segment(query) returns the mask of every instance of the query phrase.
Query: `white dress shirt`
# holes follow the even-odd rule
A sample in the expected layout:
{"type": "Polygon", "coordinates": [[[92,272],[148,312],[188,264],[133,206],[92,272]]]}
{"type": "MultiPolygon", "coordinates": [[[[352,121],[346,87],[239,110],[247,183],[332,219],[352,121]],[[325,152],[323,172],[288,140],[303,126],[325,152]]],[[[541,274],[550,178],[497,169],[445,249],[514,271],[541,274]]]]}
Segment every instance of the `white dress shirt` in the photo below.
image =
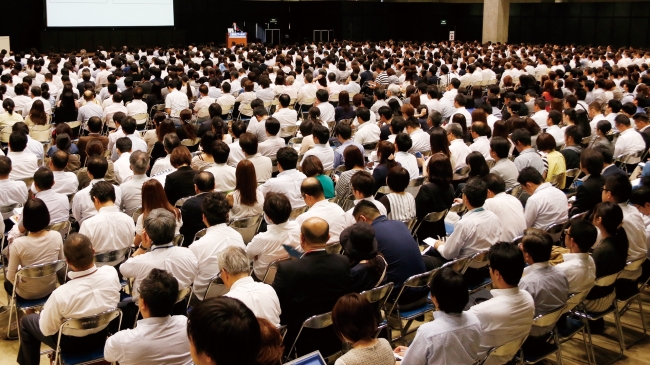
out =
{"type": "Polygon", "coordinates": [[[123,152],[119,157],[114,163],[114,170],[116,179],[119,184],[121,184],[126,181],[129,177],[133,176],[133,172],[130,167],[129,159],[132,153],[129,152],[123,152]]]}
{"type": "Polygon", "coordinates": [[[288,221],[277,225],[273,224],[268,224],[266,232],[262,232],[256,235],[250,243],[246,246],[246,250],[248,257],[253,263],[253,271],[256,277],[261,280],[264,278],[270,264],[274,261],[288,256],[287,252],[282,245],[286,244],[291,246],[298,250],[301,250],[299,242],[300,240],[300,228],[295,221],[288,221]]]}
{"type": "Polygon", "coordinates": [[[345,214],[345,228],[354,225],[356,221],[353,215],[354,208],[361,200],[365,200],[370,202],[374,204],[378,210],[380,215],[386,216],[388,215],[387,210],[384,204],[374,198],[374,196],[372,196],[362,199],[355,199],[353,202],[354,206],[348,210],[345,214]]]}
{"type": "Polygon", "coordinates": [[[189,109],[189,101],[187,95],[174,88],[165,98],[165,108],[170,109],[170,117],[179,117],[181,111],[185,109],[189,109]]]}
{"type": "MultiPolygon", "coordinates": [[[[111,104],[108,105],[104,107],[104,112],[101,120],[105,120],[108,116],[113,115],[118,112],[122,112],[126,114],[127,113],[127,109],[126,108],[123,104],[123,102],[117,103],[112,102],[111,104]]],[[[115,127],[114,122],[111,118],[108,122],[109,127],[115,127]]],[[[112,99],[107,99],[107,101],[111,100],[112,101],[112,99]]]]}
{"type": "Polygon", "coordinates": [[[78,116],[77,121],[84,123],[88,121],[91,117],[95,117],[103,118],[104,114],[103,108],[99,105],[91,101],[80,107],[78,111],[78,116]]]}
{"type": "MultiPolygon", "coordinates": [[[[551,312],[562,305],[566,304],[569,292],[569,284],[567,279],[562,270],[555,266],[551,266],[548,261],[533,263],[533,264],[526,267],[522,277],[518,285],[520,289],[528,292],[533,298],[535,305],[535,316],[543,315],[551,312]]],[[[540,336],[550,331],[553,328],[553,324],[549,327],[538,327],[536,326],[531,329],[531,336],[540,336]]]]}
{"type": "Polygon", "coordinates": [[[25,151],[17,152],[9,151],[7,155],[11,160],[12,164],[12,168],[10,173],[9,178],[13,180],[17,180],[29,178],[33,178],[34,174],[38,168],[38,161],[37,156],[33,154],[25,151]]]}
{"type": "Polygon", "coordinates": [[[241,234],[226,224],[222,223],[214,226],[208,227],[204,236],[190,245],[189,250],[193,253],[197,260],[198,268],[197,274],[194,280],[194,293],[198,299],[203,300],[210,282],[213,277],[220,273],[220,269],[217,259],[217,254],[221,251],[230,246],[234,246],[246,249],[241,234]]]}
{"type": "MultiPolygon", "coordinates": [[[[94,184],[100,181],[106,181],[103,179],[92,179],[87,187],[77,192],[74,197],[72,205],[72,212],[73,216],[81,226],[82,222],[98,213],[89,194],[90,190],[94,184]]],[[[116,199],[114,203],[116,206],[120,206],[122,200],[120,187],[114,185],[116,199]]]]}
{"type": "Polygon", "coordinates": [[[209,96],[202,96],[196,103],[194,107],[194,112],[198,112],[205,108],[209,108],[210,104],[216,103],[216,99],[209,96]]]}
{"type": "Polygon", "coordinates": [[[266,133],[265,123],[267,119],[258,120],[256,116],[252,116],[249,122],[247,127],[246,132],[254,134],[257,138],[259,143],[264,142],[268,137],[266,133]]]}
{"type": "MultiPolygon", "coordinates": [[[[0,206],[6,206],[11,205],[16,203],[23,204],[27,201],[28,195],[28,190],[25,184],[21,181],[15,181],[7,179],[2,179],[4,180],[0,180],[0,206]]],[[[3,220],[7,219],[13,215],[12,211],[6,213],[2,213],[3,220]]]]}
{"type": "Polygon", "coordinates": [[[101,207],[97,214],[85,220],[80,227],[79,233],[89,237],[96,253],[101,253],[125,248],[131,246],[134,240],[135,226],[133,219],[128,215],[121,212],[118,206],[101,207]]]}
{"type": "Polygon", "coordinates": [[[168,271],[178,280],[178,286],[180,291],[188,287],[193,283],[198,271],[196,256],[187,248],[183,247],[176,247],[171,243],[161,245],[152,245],[149,252],[130,258],[120,266],[120,272],[125,278],[134,278],[132,295],[133,301],[137,303],[139,296],[139,287],[141,283],[149,274],[152,269],[156,268],[168,271]]]}
{"type": "Polygon", "coordinates": [[[328,122],[335,121],[335,108],[328,102],[322,102],[316,107],[321,110],[320,111],[321,115],[321,120],[326,123],[328,122]]]}
{"type": "Polygon", "coordinates": [[[412,180],[418,178],[420,174],[419,169],[417,164],[417,160],[415,156],[409,153],[400,151],[395,153],[395,161],[399,163],[404,168],[409,172],[410,178],[412,180]]]}
{"type": "Polygon", "coordinates": [[[164,157],[165,158],[160,158],[155,161],[154,164],[151,169],[151,175],[152,177],[166,170],[173,168],[171,164],[170,159],[171,155],[169,154],[164,157]]]}
{"type": "Polygon", "coordinates": [[[114,150],[115,144],[117,140],[118,139],[126,136],[121,127],[121,126],[116,129],[116,130],[112,132],[108,135],[108,139],[107,150],[112,152],[114,150]]]}
{"type": "MultiPolygon", "coordinates": [[[[479,358],[484,358],[490,349],[523,337],[529,334],[534,316],[535,310],[533,298],[528,292],[515,287],[506,289],[491,289],[492,299],[476,304],[467,311],[476,315],[480,321],[482,331],[479,358]]],[[[483,364],[487,365],[498,365],[503,364],[511,360],[516,352],[499,357],[494,357],[483,364]]]]}
{"type": "Polygon", "coordinates": [[[301,104],[303,101],[307,101],[312,100],[316,98],[317,86],[313,83],[308,83],[310,84],[306,84],[299,89],[297,95],[297,104],[301,104]]]}
{"type": "Polygon", "coordinates": [[[564,143],[564,133],[560,128],[560,127],[556,125],[553,125],[548,127],[545,131],[547,133],[553,136],[555,140],[556,144],[556,146],[562,146],[564,143]]]}
{"type": "Polygon", "coordinates": [[[234,190],[236,186],[236,168],[235,168],[224,163],[225,164],[215,164],[208,168],[204,170],[213,174],[215,182],[215,191],[226,192],[234,190]]]}
{"type": "Polygon", "coordinates": [[[295,220],[298,225],[298,235],[303,222],[312,217],[318,217],[328,222],[330,238],[327,243],[339,242],[339,234],[348,226],[346,222],[346,214],[340,206],[324,199],[311,206],[308,211],[298,216],[295,220]]]}
{"type": "Polygon", "coordinates": [[[284,139],[279,137],[277,136],[268,136],[266,140],[258,145],[258,152],[264,156],[271,157],[276,156],[278,150],[286,146],[284,139]]]}
{"type": "MultiPolygon", "coordinates": [[[[648,249],[646,244],[645,227],[643,217],[639,211],[633,206],[626,203],[619,204],[623,212],[623,219],[622,226],[625,230],[627,235],[629,244],[627,261],[630,261],[644,257],[647,255],[648,249]]],[[[641,269],[634,271],[630,271],[624,270],[618,278],[631,279],[635,279],[639,277],[641,273],[641,269]]]]}
{"type": "Polygon", "coordinates": [[[364,122],[357,127],[357,131],[353,137],[354,142],[358,143],[362,145],[379,141],[381,132],[379,127],[374,123],[368,122],[364,122]]]}
{"type": "Polygon", "coordinates": [[[454,161],[455,159],[455,163],[454,170],[467,166],[466,161],[466,156],[473,151],[466,145],[462,139],[456,139],[450,142],[449,148],[454,161]]]}
{"type": "Polygon", "coordinates": [[[324,170],[330,170],[334,168],[334,150],[327,144],[317,144],[309,150],[304,154],[303,161],[308,156],[313,155],[319,158],[323,166],[324,170]]]}
{"type": "MultiPolygon", "coordinates": [[[[117,272],[113,266],[105,266],[98,268],[94,266],[88,270],[68,273],[70,280],[53,291],[40,314],[39,325],[41,331],[46,337],[58,333],[60,325],[66,318],[81,318],[97,314],[116,307],[120,300],[120,293],[121,287],[117,272]]],[[[97,329],[87,330],[65,329],[62,334],[78,337],[82,337],[103,330],[105,326],[97,329]]]]}
{"type": "Polygon", "coordinates": [[[281,127],[295,126],[297,121],[297,111],[287,108],[280,108],[271,116],[276,119],[280,122],[281,127]]]}
{"type": "Polygon", "coordinates": [[[183,314],[174,316],[154,317],[138,320],[136,328],[122,330],[107,338],[104,350],[104,359],[109,362],[117,362],[121,365],[151,365],[158,364],[181,365],[189,365],[193,363],[191,358],[189,340],[187,333],[187,318],[183,314]]]}
{"type": "Polygon", "coordinates": [[[430,141],[430,135],[422,130],[421,128],[416,128],[410,135],[412,142],[412,148],[407,152],[411,153],[420,152],[427,152],[431,150],[430,141]]]}
{"type": "Polygon", "coordinates": [[[40,142],[33,139],[28,135],[27,134],[27,138],[28,140],[27,145],[24,151],[35,155],[39,161],[43,160],[44,154],[44,145],[40,142]]]}
{"type": "Polygon", "coordinates": [[[276,178],[272,178],[268,180],[262,185],[257,188],[265,195],[270,192],[281,193],[285,195],[289,200],[293,209],[304,206],[305,204],[300,189],[303,180],[306,179],[306,175],[296,169],[291,169],[279,173],[276,178]]]}
{"type": "Polygon", "coordinates": [[[471,364],[477,359],[477,355],[480,349],[481,331],[481,324],[475,314],[469,312],[455,313],[448,313],[441,311],[433,311],[434,321],[422,325],[418,328],[415,338],[403,358],[402,365],[442,365],[471,364]]]}
{"type": "Polygon", "coordinates": [[[455,225],[454,231],[448,238],[446,242],[438,247],[438,251],[445,259],[450,260],[474,254],[488,249],[500,239],[502,230],[499,218],[493,213],[483,208],[479,208],[468,211],[455,225]]]}
{"type": "Polygon", "coordinates": [[[69,219],[69,215],[70,205],[69,200],[67,196],[56,192],[51,189],[43,190],[36,193],[35,197],[40,199],[44,202],[48,209],[50,216],[50,224],[66,221],[69,219]]]}
{"type": "Polygon", "coordinates": [[[537,228],[543,230],[552,224],[566,221],[568,218],[568,201],[565,194],[560,190],[552,186],[548,181],[539,186],[529,198],[526,204],[525,212],[525,216],[527,227],[537,228]]]}
{"type": "MultiPolygon", "coordinates": [[[[131,140],[132,144],[132,148],[131,152],[140,151],[148,154],[148,148],[147,143],[141,137],[139,133],[129,134],[124,136],[127,137],[131,140]]],[[[114,163],[119,157],[117,151],[116,143],[112,145],[112,153],[111,158],[114,163]]],[[[115,143],[117,140],[115,138],[115,143]]]]}
{"type": "Polygon", "coordinates": [[[148,108],[146,102],[143,101],[138,99],[134,99],[126,106],[127,112],[127,116],[133,116],[139,114],[144,114],[148,113],[148,108]]]}
{"type": "Polygon", "coordinates": [[[538,125],[542,130],[546,128],[547,128],[548,115],[549,113],[545,110],[541,110],[539,111],[534,113],[531,117],[538,125]]]}
{"type": "Polygon", "coordinates": [[[499,221],[506,223],[501,225],[502,230],[499,241],[506,242],[512,242],[517,237],[523,235],[523,231],[527,228],[525,219],[524,218],[524,210],[522,204],[518,199],[511,195],[502,192],[491,198],[486,200],[483,207],[487,210],[492,212],[501,220],[499,221]]]}
{"type": "Polygon", "coordinates": [[[556,267],[562,271],[568,280],[569,289],[569,293],[576,293],[585,291],[591,289],[594,285],[596,277],[596,269],[594,260],[589,253],[567,253],[562,255],[564,260],[564,262],[557,264],[556,267]]]}
{"type": "Polygon", "coordinates": [[[267,320],[276,327],[280,327],[280,318],[281,310],[278,296],[272,286],[264,283],[254,281],[252,277],[248,276],[236,281],[225,296],[240,300],[259,318],[263,318],[267,320]]]}
{"type": "MultiPolygon", "coordinates": [[[[624,154],[632,154],[641,151],[645,150],[645,143],[641,134],[637,132],[634,128],[630,128],[620,133],[620,134],[616,141],[614,149],[614,158],[624,154]]],[[[627,163],[632,164],[638,163],[641,159],[638,157],[628,159],[627,163]]]]}
{"type": "Polygon", "coordinates": [[[270,158],[262,155],[258,151],[258,153],[252,156],[246,156],[246,159],[253,163],[255,170],[257,181],[259,183],[263,183],[270,179],[272,174],[272,162],[270,158]]]}
{"type": "Polygon", "coordinates": [[[144,175],[133,175],[120,185],[120,188],[122,192],[122,199],[120,208],[129,216],[131,217],[136,210],[142,206],[142,185],[151,178],[144,175]]]}
{"type": "Polygon", "coordinates": [[[487,136],[480,136],[473,140],[475,141],[469,146],[469,147],[471,151],[475,151],[479,152],[483,155],[486,160],[493,160],[493,159],[490,154],[491,149],[490,146],[490,142],[487,136]]]}

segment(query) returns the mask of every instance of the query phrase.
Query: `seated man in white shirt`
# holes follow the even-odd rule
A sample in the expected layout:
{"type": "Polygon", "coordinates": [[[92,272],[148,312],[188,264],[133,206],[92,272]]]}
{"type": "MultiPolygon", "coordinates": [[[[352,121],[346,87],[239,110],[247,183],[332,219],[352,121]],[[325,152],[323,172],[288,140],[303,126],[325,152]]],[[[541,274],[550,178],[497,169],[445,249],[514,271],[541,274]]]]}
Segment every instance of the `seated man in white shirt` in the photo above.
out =
{"type": "Polygon", "coordinates": [[[260,143],[258,147],[259,153],[263,156],[271,157],[275,157],[279,149],[286,146],[284,139],[279,137],[278,134],[280,130],[280,123],[277,119],[273,118],[268,118],[265,122],[265,132],[267,136],[266,140],[260,143]]]}
{"type": "Polygon", "coordinates": [[[216,100],[208,95],[209,91],[208,86],[202,84],[199,88],[200,97],[198,101],[196,103],[193,110],[193,113],[196,114],[200,111],[204,109],[207,109],[212,104],[216,102],[216,100]]]}
{"type": "Polygon", "coordinates": [[[202,217],[203,221],[207,227],[206,234],[189,246],[189,250],[193,253],[197,260],[198,268],[197,274],[194,280],[194,294],[198,300],[203,300],[212,277],[221,271],[217,258],[217,254],[222,250],[230,246],[235,246],[244,249],[246,248],[240,233],[228,226],[230,207],[227,200],[223,194],[214,192],[207,194],[202,203],[202,217]]]}
{"type": "Polygon", "coordinates": [[[503,222],[501,235],[499,241],[504,242],[511,242],[517,237],[521,236],[526,228],[526,222],[524,218],[524,210],[522,204],[518,198],[506,193],[506,185],[503,179],[497,174],[491,173],[483,178],[487,185],[488,191],[487,199],[483,207],[492,212],[503,222]]]}
{"type": "MultiPolygon", "coordinates": [[[[303,180],[301,187],[301,192],[304,200],[309,209],[308,211],[298,216],[295,220],[298,225],[297,231],[298,235],[303,222],[312,217],[317,217],[323,219],[328,222],[329,228],[330,238],[327,243],[339,242],[339,235],[348,225],[345,213],[340,206],[325,199],[322,184],[314,177],[303,180]]],[[[379,205],[384,205],[378,202],[379,205]]]]}
{"type": "Polygon", "coordinates": [[[242,247],[229,246],[217,253],[217,260],[221,274],[221,278],[229,291],[225,296],[237,299],[243,302],[254,313],[257,318],[263,318],[269,321],[273,326],[280,327],[280,316],[281,310],[278,297],[273,287],[267,284],[254,281],[250,274],[250,264],[245,251],[242,247]]]}
{"type": "Polygon", "coordinates": [[[291,99],[289,95],[283,93],[278,99],[278,108],[272,116],[280,122],[281,127],[285,127],[294,126],[297,120],[297,111],[289,108],[290,103],[291,99]]]}
{"type": "Polygon", "coordinates": [[[476,151],[481,153],[486,160],[492,160],[490,152],[490,140],[488,140],[487,135],[490,131],[490,129],[488,125],[482,122],[473,122],[471,128],[471,134],[473,139],[473,143],[469,147],[471,151],[476,151]]]}
{"type": "Polygon", "coordinates": [[[35,140],[29,136],[29,127],[23,122],[16,122],[12,127],[12,132],[18,131],[24,133],[27,137],[27,145],[24,151],[31,153],[35,155],[39,161],[42,161],[44,157],[44,151],[43,144],[40,142],[35,140]]]}
{"type": "Polygon", "coordinates": [[[324,89],[321,89],[316,92],[316,99],[313,105],[320,110],[321,116],[321,120],[325,123],[331,122],[335,120],[335,108],[329,102],[329,95],[328,91],[324,89]]]}
{"type": "Polygon", "coordinates": [[[292,147],[283,147],[278,150],[276,156],[279,174],[274,178],[268,180],[257,188],[266,196],[269,192],[280,193],[286,196],[290,203],[292,209],[298,208],[304,206],[306,202],[302,199],[300,187],[306,176],[301,172],[296,169],[298,158],[298,153],[292,147]]]}
{"type": "Polygon", "coordinates": [[[334,168],[334,149],[331,148],[329,144],[329,136],[330,134],[328,128],[321,125],[315,125],[313,129],[312,134],[315,146],[306,152],[303,157],[303,162],[305,157],[313,155],[319,158],[323,166],[323,170],[330,170],[334,168]]]}
{"type": "MultiPolygon", "coordinates": [[[[87,174],[90,179],[90,184],[75,194],[71,208],[73,217],[78,221],[80,225],[88,218],[98,213],[91,198],[89,193],[93,185],[100,181],[105,181],[104,178],[108,169],[108,163],[105,158],[97,156],[92,156],[87,159],[87,174]]],[[[121,190],[119,187],[115,187],[115,205],[120,206],[122,198],[121,190]]]]}
{"type": "MultiPolygon", "coordinates": [[[[518,287],[524,268],[523,254],[517,246],[506,242],[498,242],[491,247],[488,253],[489,270],[493,288],[491,291],[492,299],[476,304],[467,311],[474,314],[478,317],[482,330],[480,348],[478,355],[479,360],[484,358],[489,350],[528,335],[531,329],[533,318],[535,314],[535,306],[532,296],[526,291],[518,287]]],[[[519,349],[499,357],[495,356],[483,364],[490,365],[496,365],[503,364],[511,360],[519,349]]]]}
{"type": "Polygon", "coordinates": [[[132,217],[126,214],[121,212],[119,206],[115,206],[115,189],[113,185],[104,181],[99,181],[93,185],[89,192],[95,208],[99,213],[87,219],[81,224],[79,232],[90,238],[93,245],[93,249],[98,253],[100,253],[122,249],[131,246],[134,239],[135,229],[135,225],[132,217]]]}
{"type": "Polygon", "coordinates": [[[167,154],[164,158],[160,158],[155,161],[151,169],[150,177],[153,177],[157,175],[166,171],[171,172],[175,170],[172,165],[170,160],[172,151],[177,147],[181,145],[180,143],[181,141],[176,133],[169,133],[164,136],[163,141],[163,148],[167,154]]]}
{"type": "MultiPolygon", "coordinates": [[[[17,362],[23,365],[40,363],[41,342],[56,349],[59,327],[66,318],[82,318],[98,314],[117,307],[120,300],[120,291],[121,287],[117,272],[113,266],[96,267],[94,263],[94,252],[90,239],[80,234],[73,233],[69,236],[64,244],[64,252],[70,271],[68,275],[71,280],[55,289],[47,300],[40,314],[30,314],[24,317],[20,323],[21,341],[17,362]]],[[[61,335],[62,349],[67,352],[86,351],[103,347],[108,333],[107,324],[97,330],[80,330],[66,329],[61,335]]]]}
{"type": "Polygon", "coordinates": [[[127,112],[127,116],[131,117],[140,114],[145,114],[148,112],[148,108],[147,103],[142,100],[144,93],[143,89],[138,86],[133,89],[133,100],[126,106],[127,112]]]}
{"type": "Polygon", "coordinates": [[[568,280],[568,293],[579,293],[591,289],[594,285],[596,277],[596,268],[595,263],[589,252],[591,248],[596,242],[598,233],[596,228],[589,220],[579,219],[574,219],[569,222],[569,226],[565,231],[565,246],[569,249],[569,253],[562,254],[564,261],[555,266],[562,271],[568,280]]]}
{"type": "Polygon", "coordinates": [[[224,106],[234,106],[235,102],[235,98],[231,93],[231,84],[228,82],[223,82],[221,85],[222,95],[216,99],[216,101],[219,105],[224,106]]]}
{"type": "MultiPolygon", "coordinates": [[[[620,134],[616,141],[614,149],[614,157],[618,159],[618,156],[644,151],[646,147],[644,140],[641,133],[637,132],[631,124],[630,118],[622,114],[617,116],[614,121],[615,127],[620,133],[620,134]]],[[[632,165],[636,166],[640,161],[640,157],[631,157],[625,161],[628,166],[632,165]]],[[[632,171],[634,169],[628,169],[628,171],[632,171]]]]}
{"type": "Polygon", "coordinates": [[[548,116],[546,124],[549,128],[546,128],[545,132],[551,134],[554,138],[556,142],[557,146],[562,146],[564,143],[564,132],[560,129],[559,125],[562,120],[562,113],[556,110],[551,110],[548,114],[548,116]]]}
{"type": "Polygon", "coordinates": [[[100,104],[95,102],[95,93],[91,90],[85,90],[83,96],[85,104],[79,108],[77,121],[83,123],[87,123],[91,117],[97,117],[102,118],[103,114],[103,109],[100,104]]]}
{"type": "Polygon", "coordinates": [[[239,145],[244,153],[246,159],[252,162],[255,168],[256,177],[258,183],[263,183],[270,179],[272,174],[272,162],[270,158],[266,156],[262,156],[258,151],[258,142],[257,137],[253,134],[247,132],[240,135],[239,141],[239,145]]]}
{"type": "Polygon", "coordinates": [[[288,256],[283,244],[289,245],[300,251],[300,242],[299,227],[295,221],[290,221],[289,219],[292,209],[289,199],[282,193],[270,192],[265,195],[264,208],[265,220],[267,224],[267,231],[258,233],[246,247],[246,251],[249,260],[253,262],[253,270],[252,275],[259,281],[263,280],[268,270],[269,265],[274,261],[288,256]]]}
{"type": "Polygon", "coordinates": [[[522,169],[518,178],[518,182],[522,187],[524,191],[531,195],[526,202],[525,217],[527,227],[537,228],[543,230],[555,223],[564,222],[568,219],[568,203],[566,195],[560,190],[554,187],[548,182],[544,182],[542,175],[534,167],[527,167],[522,169]]]}
{"type": "Polygon", "coordinates": [[[187,95],[179,91],[181,87],[180,80],[176,79],[170,79],[167,84],[167,88],[169,92],[165,98],[165,110],[168,115],[173,118],[177,118],[180,116],[180,112],[185,109],[189,109],[189,100],[187,95]]]}
{"type": "Polygon", "coordinates": [[[356,119],[358,123],[357,130],[353,138],[354,142],[355,142],[361,145],[364,145],[377,142],[380,140],[380,135],[381,131],[377,124],[370,122],[371,114],[370,110],[364,107],[359,107],[356,111],[356,119]]]}
{"type": "MultiPolygon", "coordinates": [[[[0,206],[6,206],[16,204],[23,204],[27,201],[28,195],[28,190],[24,182],[20,181],[14,181],[9,179],[9,176],[12,169],[12,160],[5,156],[0,156],[0,206]]],[[[5,213],[2,213],[2,219],[4,220],[6,231],[8,231],[13,227],[14,223],[9,219],[13,214],[13,209],[5,213]]]]}
{"type": "Polygon", "coordinates": [[[236,168],[228,165],[227,164],[230,152],[229,146],[224,141],[213,141],[212,154],[215,164],[203,170],[209,172],[214,176],[215,186],[214,191],[225,192],[234,190],[236,186],[236,168]]]}
{"type": "Polygon", "coordinates": [[[123,105],[122,96],[120,92],[115,92],[112,96],[112,100],[113,102],[109,105],[104,107],[104,113],[102,119],[108,124],[109,128],[115,127],[111,123],[110,116],[118,112],[123,112],[126,116],[127,112],[127,108],[123,105]]]}
{"type": "Polygon", "coordinates": [[[154,268],[142,282],[140,289],[140,295],[138,306],[143,319],[138,320],[135,328],[118,332],[107,338],[104,350],[104,360],[112,362],[118,362],[122,365],[135,365],[145,363],[163,363],[173,365],[185,365],[192,362],[189,341],[187,334],[187,318],[183,315],[171,315],[179,293],[178,282],[168,271],[154,268]]]}
{"type": "Polygon", "coordinates": [[[353,215],[354,207],[362,200],[368,201],[374,204],[379,211],[380,215],[387,216],[387,210],[385,205],[378,200],[374,200],[374,194],[376,190],[375,180],[370,172],[364,171],[359,171],[350,177],[350,189],[354,198],[354,206],[347,211],[345,218],[346,219],[345,228],[354,225],[356,221],[353,215]]]}
{"type": "Polygon", "coordinates": [[[542,130],[548,126],[547,122],[549,118],[549,112],[545,111],[546,105],[546,101],[542,98],[538,98],[534,100],[533,112],[535,113],[531,117],[538,125],[542,130]]]}
{"type": "Polygon", "coordinates": [[[254,134],[257,138],[259,143],[264,142],[267,138],[266,130],[265,125],[266,121],[269,117],[268,112],[264,106],[261,100],[256,99],[251,102],[251,107],[253,107],[253,115],[249,121],[246,128],[246,132],[254,134]]]}
{"type": "Polygon", "coordinates": [[[129,160],[131,155],[132,147],[132,140],[126,137],[122,137],[117,140],[116,145],[117,152],[119,157],[114,163],[114,170],[117,182],[121,184],[133,175],[133,172],[130,168],[130,164],[129,160]]]}
{"type": "MultiPolygon", "coordinates": [[[[137,125],[135,119],[131,117],[125,117],[120,123],[120,125],[125,137],[128,137],[132,142],[132,151],[138,151],[147,152],[148,148],[147,143],[141,138],[140,134],[136,132],[137,125]]],[[[117,149],[115,145],[113,145],[111,158],[114,162],[118,159],[117,149]]],[[[118,140],[116,138],[115,142],[118,140]]]]}
{"type": "Polygon", "coordinates": [[[492,212],[483,207],[488,195],[488,186],[481,178],[473,178],[468,181],[463,190],[462,200],[467,209],[463,219],[457,222],[452,233],[446,241],[436,240],[434,246],[423,256],[427,270],[435,269],[452,260],[487,250],[494,244],[500,240],[502,228],[502,224],[499,218],[492,212]]]}
{"type": "Polygon", "coordinates": [[[414,117],[409,117],[406,121],[406,131],[411,138],[413,144],[411,148],[408,152],[410,153],[423,152],[428,152],[431,150],[430,141],[430,135],[422,130],[418,119],[414,117]]]}
{"type": "Polygon", "coordinates": [[[431,293],[431,299],[437,309],[433,314],[435,320],[424,324],[419,327],[415,338],[409,347],[399,346],[395,349],[396,353],[403,356],[402,364],[407,365],[415,364],[456,363],[470,364],[477,359],[481,338],[481,324],[476,315],[468,311],[463,311],[469,300],[467,285],[461,274],[449,268],[443,268],[432,278],[431,293]]]}
{"type": "Polygon", "coordinates": [[[32,178],[38,167],[38,160],[36,155],[25,151],[28,139],[24,133],[17,131],[16,132],[12,132],[9,138],[9,150],[7,157],[11,159],[12,163],[12,169],[9,177],[13,180],[20,180],[30,178],[32,178]]]}
{"type": "Polygon", "coordinates": [[[416,157],[408,152],[412,146],[412,141],[409,135],[405,133],[401,133],[396,136],[395,141],[395,147],[396,151],[395,156],[395,161],[408,171],[411,180],[418,178],[420,174],[416,157]]]}
{"type": "Polygon", "coordinates": [[[150,156],[142,151],[134,151],[129,158],[129,165],[133,175],[120,185],[120,189],[122,190],[122,202],[120,209],[126,213],[130,218],[136,210],[142,206],[142,186],[146,181],[150,179],[146,174],[149,166],[150,156]]]}

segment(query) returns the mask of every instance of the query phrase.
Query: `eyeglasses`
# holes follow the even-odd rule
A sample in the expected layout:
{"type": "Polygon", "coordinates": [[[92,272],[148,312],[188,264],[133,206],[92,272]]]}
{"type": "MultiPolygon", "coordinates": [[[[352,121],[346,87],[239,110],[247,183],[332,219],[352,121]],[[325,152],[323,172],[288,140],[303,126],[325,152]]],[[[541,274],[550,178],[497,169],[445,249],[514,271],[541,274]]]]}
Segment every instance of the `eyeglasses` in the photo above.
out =
{"type": "Polygon", "coordinates": [[[564,230],[564,234],[567,236],[571,236],[570,233],[569,228],[568,228],[564,230]]]}
{"type": "Polygon", "coordinates": [[[610,191],[608,190],[604,187],[602,187],[601,190],[604,191],[610,191]]]}

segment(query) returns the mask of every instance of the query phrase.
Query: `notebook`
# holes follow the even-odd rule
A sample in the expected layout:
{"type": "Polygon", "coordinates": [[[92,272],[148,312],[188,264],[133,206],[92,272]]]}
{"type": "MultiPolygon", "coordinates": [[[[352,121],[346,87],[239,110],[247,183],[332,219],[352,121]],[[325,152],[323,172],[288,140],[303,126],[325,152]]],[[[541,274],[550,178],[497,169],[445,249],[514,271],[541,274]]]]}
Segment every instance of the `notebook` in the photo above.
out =
{"type": "Polygon", "coordinates": [[[327,365],[325,361],[319,351],[316,351],[284,364],[285,365],[327,365]]]}

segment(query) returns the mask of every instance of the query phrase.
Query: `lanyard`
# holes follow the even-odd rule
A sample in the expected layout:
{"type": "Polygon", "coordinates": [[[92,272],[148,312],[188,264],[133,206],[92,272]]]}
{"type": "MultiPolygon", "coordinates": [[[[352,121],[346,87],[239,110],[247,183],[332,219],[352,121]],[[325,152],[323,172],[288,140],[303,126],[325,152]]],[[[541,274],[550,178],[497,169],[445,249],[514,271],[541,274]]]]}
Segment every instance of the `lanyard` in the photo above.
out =
{"type": "Polygon", "coordinates": [[[165,249],[173,247],[173,245],[171,244],[167,246],[157,246],[151,249],[151,251],[154,251],[158,249],[165,249]]]}

